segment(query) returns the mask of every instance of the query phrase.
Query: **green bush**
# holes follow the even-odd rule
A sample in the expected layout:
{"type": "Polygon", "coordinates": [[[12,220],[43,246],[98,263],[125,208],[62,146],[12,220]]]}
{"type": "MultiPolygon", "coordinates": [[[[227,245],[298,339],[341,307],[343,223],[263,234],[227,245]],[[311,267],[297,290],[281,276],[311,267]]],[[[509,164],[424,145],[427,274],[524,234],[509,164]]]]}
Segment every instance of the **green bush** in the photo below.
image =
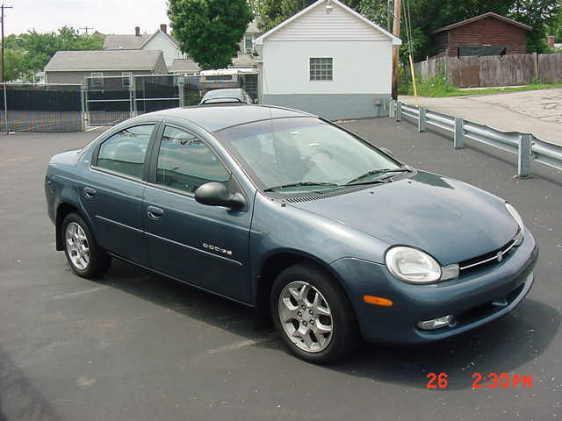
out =
{"type": "MultiPolygon", "coordinates": [[[[432,97],[439,97],[455,95],[459,94],[460,90],[448,82],[444,73],[441,73],[427,80],[422,80],[418,77],[416,77],[417,96],[432,97]]],[[[413,86],[411,78],[404,78],[404,82],[400,84],[402,88],[398,90],[400,94],[410,95],[414,94],[413,86]]]]}

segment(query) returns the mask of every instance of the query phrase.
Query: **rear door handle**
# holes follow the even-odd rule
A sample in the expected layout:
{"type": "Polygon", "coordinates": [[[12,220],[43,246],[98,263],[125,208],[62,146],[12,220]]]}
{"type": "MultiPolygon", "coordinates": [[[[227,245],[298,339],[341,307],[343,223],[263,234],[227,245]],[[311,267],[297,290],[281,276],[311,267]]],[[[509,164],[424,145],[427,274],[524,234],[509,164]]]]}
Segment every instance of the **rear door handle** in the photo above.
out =
{"type": "Polygon", "coordinates": [[[164,213],[164,210],[158,207],[152,206],[148,206],[147,209],[147,216],[151,219],[156,220],[160,218],[164,213]]]}
{"type": "Polygon", "coordinates": [[[83,190],[85,198],[91,199],[95,197],[96,191],[94,188],[89,187],[85,187],[83,190]]]}

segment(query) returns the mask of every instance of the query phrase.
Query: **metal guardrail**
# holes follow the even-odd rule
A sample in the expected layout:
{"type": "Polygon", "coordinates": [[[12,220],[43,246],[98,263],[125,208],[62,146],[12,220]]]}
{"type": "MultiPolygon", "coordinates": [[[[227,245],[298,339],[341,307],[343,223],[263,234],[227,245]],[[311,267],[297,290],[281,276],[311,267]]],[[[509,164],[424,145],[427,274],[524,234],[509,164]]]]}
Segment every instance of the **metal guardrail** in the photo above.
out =
{"type": "Polygon", "coordinates": [[[453,138],[454,149],[462,149],[466,139],[496,148],[517,155],[518,159],[517,176],[522,177],[529,176],[532,162],[537,162],[558,170],[562,170],[562,147],[545,142],[530,134],[514,132],[503,132],[490,127],[428,110],[422,107],[415,107],[398,101],[391,104],[391,117],[395,117],[396,121],[400,121],[404,117],[417,123],[418,131],[422,132],[429,127],[436,128],[451,134],[453,138]]]}

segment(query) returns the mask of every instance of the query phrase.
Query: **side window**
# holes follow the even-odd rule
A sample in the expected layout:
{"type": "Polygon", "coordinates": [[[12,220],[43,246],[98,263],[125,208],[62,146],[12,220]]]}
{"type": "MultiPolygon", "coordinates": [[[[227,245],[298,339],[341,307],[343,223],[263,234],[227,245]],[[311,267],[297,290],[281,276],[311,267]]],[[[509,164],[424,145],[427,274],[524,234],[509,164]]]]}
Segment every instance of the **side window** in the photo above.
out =
{"type": "Polygon", "coordinates": [[[153,129],[155,125],[138,125],[118,132],[102,143],[97,159],[97,167],[140,179],[143,175],[145,156],[153,129]]]}
{"type": "Polygon", "coordinates": [[[231,177],[214,153],[202,142],[196,137],[184,131],[171,127],[165,127],[158,156],[156,176],[156,183],[176,189],[192,193],[201,185],[210,182],[227,182],[231,177]]]}

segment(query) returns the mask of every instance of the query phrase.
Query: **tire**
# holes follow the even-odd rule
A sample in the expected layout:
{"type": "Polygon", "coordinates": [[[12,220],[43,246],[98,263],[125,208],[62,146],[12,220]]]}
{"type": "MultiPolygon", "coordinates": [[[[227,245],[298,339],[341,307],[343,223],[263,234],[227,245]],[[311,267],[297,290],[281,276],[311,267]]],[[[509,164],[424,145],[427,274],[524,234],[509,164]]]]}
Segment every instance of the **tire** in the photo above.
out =
{"type": "Polygon", "coordinates": [[[103,274],[108,270],[110,263],[110,256],[102,249],[96,243],[89,227],[79,215],[75,213],[70,213],[64,219],[62,223],[61,235],[63,235],[64,249],[67,260],[73,272],[77,275],[84,278],[90,279],[103,274]]]}
{"type": "Polygon", "coordinates": [[[277,329],[291,352],[298,357],[306,361],[317,364],[333,363],[341,360],[352,352],[358,343],[359,335],[354,312],[344,291],[333,277],[311,264],[297,264],[282,271],[274,281],[271,294],[271,304],[272,318],[277,329]],[[327,309],[330,316],[325,313],[327,309]]]}

